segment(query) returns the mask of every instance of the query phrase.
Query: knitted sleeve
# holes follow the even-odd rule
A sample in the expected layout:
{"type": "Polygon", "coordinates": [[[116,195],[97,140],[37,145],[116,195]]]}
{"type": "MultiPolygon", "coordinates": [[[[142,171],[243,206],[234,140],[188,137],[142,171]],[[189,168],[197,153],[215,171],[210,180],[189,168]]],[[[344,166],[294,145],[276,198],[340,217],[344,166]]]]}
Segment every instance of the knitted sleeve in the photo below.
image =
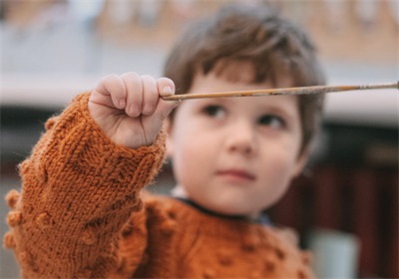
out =
{"type": "Polygon", "coordinates": [[[164,137],[162,132],[153,145],[141,147],[135,150],[114,144],[103,132],[90,116],[87,106],[89,94],[82,94],[74,99],[72,103],[60,116],[52,118],[46,123],[46,132],[42,136],[29,158],[20,165],[20,173],[22,180],[22,192],[11,191],[6,199],[13,210],[8,215],[7,221],[12,230],[5,235],[5,246],[14,249],[16,257],[22,268],[22,275],[26,278],[103,278],[118,267],[118,253],[117,234],[132,212],[137,211],[141,208],[140,189],[151,181],[162,164],[164,148],[164,137]]]}

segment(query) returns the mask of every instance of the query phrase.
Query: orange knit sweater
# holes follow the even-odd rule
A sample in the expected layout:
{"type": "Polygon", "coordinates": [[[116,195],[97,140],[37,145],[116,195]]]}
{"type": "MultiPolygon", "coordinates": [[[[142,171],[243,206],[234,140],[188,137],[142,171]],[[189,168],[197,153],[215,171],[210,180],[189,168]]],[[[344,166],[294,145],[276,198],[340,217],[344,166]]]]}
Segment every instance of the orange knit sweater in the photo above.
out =
{"type": "Polygon", "coordinates": [[[275,229],[246,221],[218,217],[204,213],[193,207],[173,198],[155,196],[141,193],[142,188],[151,182],[162,164],[164,151],[164,137],[161,133],[154,145],[133,150],[113,144],[91,118],[87,109],[88,93],[77,97],[69,107],[58,117],[50,119],[46,124],[46,131],[34,149],[31,156],[21,164],[20,169],[23,185],[21,194],[12,190],[7,197],[8,204],[12,209],[7,218],[11,229],[5,236],[5,246],[14,250],[24,278],[246,278],[312,278],[313,274],[309,267],[309,255],[299,251],[284,240],[275,229]]]}

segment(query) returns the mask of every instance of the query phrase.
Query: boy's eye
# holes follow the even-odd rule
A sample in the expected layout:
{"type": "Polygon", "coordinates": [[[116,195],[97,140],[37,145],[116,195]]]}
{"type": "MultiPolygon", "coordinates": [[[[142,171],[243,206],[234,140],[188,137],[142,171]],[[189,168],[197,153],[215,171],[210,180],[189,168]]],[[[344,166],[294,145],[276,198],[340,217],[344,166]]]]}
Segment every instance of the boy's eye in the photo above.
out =
{"type": "Polygon", "coordinates": [[[224,114],[225,113],[224,108],[218,105],[208,105],[203,109],[204,113],[208,115],[208,116],[217,117],[222,117],[224,114]]]}
{"type": "Polygon", "coordinates": [[[261,116],[258,122],[262,125],[268,126],[272,128],[277,129],[285,127],[286,124],[283,118],[279,116],[270,114],[265,115],[261,116]]]}

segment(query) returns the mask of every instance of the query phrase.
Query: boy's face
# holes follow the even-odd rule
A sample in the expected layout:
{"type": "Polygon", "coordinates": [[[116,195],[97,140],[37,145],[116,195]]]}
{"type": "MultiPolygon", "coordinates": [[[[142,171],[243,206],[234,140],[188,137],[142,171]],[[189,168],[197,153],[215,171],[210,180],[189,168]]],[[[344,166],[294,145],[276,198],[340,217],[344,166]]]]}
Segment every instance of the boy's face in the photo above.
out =
{"type": "MultiPolygon", "coordinates": [[[[292,178],[300,172],[306,160],[306,155],[299,155],[301,144],[301,127],[297,100],[296,96],[274,96],[272,97],[247,97],[216,99],[200,99],[186,101],[180,105],[175,114],[173,123],[169,125],[168,152],[173,161],[175,177],[179,186],[183,188],[187,196],[196,203],[210,210],[225,214],[240,215],[254,215],[278,201],[286,191],[292,178]]],[[[206,76],[197,76],[189,92],[211,92],[269,88],[269,84],[250,84],[243,82],[230,82],[211,73],[206,76]]]]}

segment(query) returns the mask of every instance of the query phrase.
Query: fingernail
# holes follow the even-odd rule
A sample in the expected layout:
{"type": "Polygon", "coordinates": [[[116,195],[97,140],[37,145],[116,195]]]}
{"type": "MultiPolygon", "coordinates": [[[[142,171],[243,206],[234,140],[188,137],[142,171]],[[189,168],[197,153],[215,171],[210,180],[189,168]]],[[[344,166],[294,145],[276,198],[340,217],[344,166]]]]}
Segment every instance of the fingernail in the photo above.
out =
{"type": "Polygon", "coordinates": [[[163,93],[168,95],[172,95],[173,94],[173,90],[172,87],[168,86],[165,86],[163,89],[163,93]]]}
{"type": "Polygon", "coordinates": [[[125,100],[121,99],[120,101],[119,99],[119,106],[122,110],[125,106],[125,100]]]}

